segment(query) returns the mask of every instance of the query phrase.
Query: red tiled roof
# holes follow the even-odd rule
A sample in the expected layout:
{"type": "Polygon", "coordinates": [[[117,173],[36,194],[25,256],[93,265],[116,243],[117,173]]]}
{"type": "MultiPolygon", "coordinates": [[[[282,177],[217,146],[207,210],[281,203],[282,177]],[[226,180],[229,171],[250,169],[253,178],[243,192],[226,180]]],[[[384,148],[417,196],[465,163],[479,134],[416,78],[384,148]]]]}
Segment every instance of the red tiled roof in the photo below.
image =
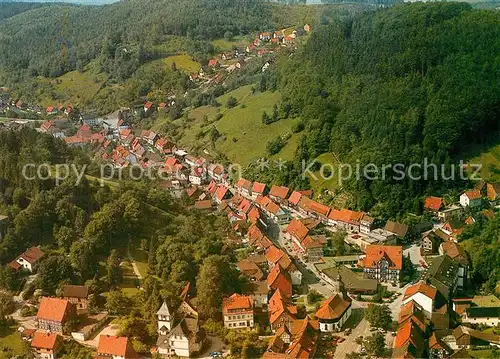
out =
{"type": "Polygon", "coordinates": [[[283,269],[280,264],[278,264],[273,267],[267,278],[269,287],[273,289],[279,289],[287,296],[291,297],[292,293],[292,285],[291,281],[290,274],[283,269]]]}
{"type": "Polygon", "coordinates": [[[282,250],[277,248],[276,246],[272,245],[267,250],[265,254],[267,261],[274,264],[278,262],[283,255],[285,254],[282,250]]]}
{"type": "Polygon", "coordinates": [[[252,188],[252,193],[263,194],[266,188],[266,185],[264,183],[254,182],[252,188]]]}
{"type": "Polygon", "coordinates": [[[297,191],[293,191],[288,200],[291,203],[295,205],[299,205],[298,204],[303,195],[299,192],[297,191]]]}
{"type": "Polygon", "coordinates": [[[220,185],[217,189],[215,193],[215,197],[220,201],[222,201],[228,192],[229,189],[223,185],[220,185]]]}
{"type": "Polygon", "coordinates": [[[195,206],[196,209],[203,210],[212,208],[212,201],[210,200],[202,200],[200,201],[196,201],[194,206],[195,206]]]}
{"type": "Polygon", "coordinates": [[[241,212],[245,213],[245,214],[249,212],[252,206],[252,203],[248,200],[244,198],[243,198],[238,207],[238,210],[241,212]]]}
{"type": "Polygon", "coordinates": [[[297,312],[297,307],[293,305],[292,301],[279,289],[274,292],[269,301],[268,309],[270,322],[272,325],[285,311],[293,320],[297,312]]]}
{"type": "Polygon", "coordinates": [[[346,209],[338,210],[332,209],[328,217],[330,219],[336,221],[353,224],[359,224],[360,221],[364,214],[363,212],[351,211],[353,210],[346,209]]]}
{"type": "Polygon", "coordinates": [[[237,181],[236,186],[237,187],[239,187],[248,190],[250,190],[252,186],[252,183],[249,181],[243,178],[241,178],[237,181]]]}
{"type": "Polygon", "coordinates": [[[421,293],[428,297],[432,299],[435,299],[437,293],[437,289],[423,282],[419,282],[407,288],[404,294],[404,300],[405,300],[417,293],[421,293]]]}
{"type": "Polygon", "coordinates": [[[321,320],[331,320],[340,319],[346,310],[351,306],[351,302],[344,300],[339,294],[335,294],[337,295],[331,297],[322,303],[321,307],[315,312],[315,317],[321,320]]]}
{"type": "Polygon", "coordinates": [[[99,343],[97,351],[98,354],[104,354],[123,357],[126,359],[134,359],[138,357],[134,350],[129,342],[128,338],[124,337],[120,337],[104,335],[101,335],[99,339],[99,343]]]}
{"type": "Polygon", "coordinates": [[[400,348],[409,343],[411,343],[414,347],[419,349],[423,348],[424,342],[423,334],[419,327],[412,321],[408,321],[401,325],[398,329],[397,334],[394,341],[393,348],[400,348]]]}
{"type": "Polygon", "coordinates": [[[149,101],[144,104],[144,108],[149,109],[151,108],[153,104],[153,103],[149,101]]]}
{"type": "Polygon", "coordinates": [[[227,298],[224,298],[222,306],[223,308],[223,313],[225,314],[236,311],[246,311],[253,310],[253,304],[251,296],[240,295],[236,293],[227,298]]]}
{"type": "Polygon", "coordinates": [[[269,196],[272,196],[283,199],[286,199],[289,192],[289,187],[279,186],[273,185],[269,193],[269,196]]]}
{"type": "Polygon", "coordinates": [[[250,211],[248,212],[247,216],[251,223],[256,223],[257,221],[260,217],[260,213],[257,207],[252,207],[250,211]]]}
{"type": "Polygon", "coordinates": [[[57,322],[63,322],[66,318],[68,312],[70,308],[71,304],[69,301],[57,298],[43,297],[40,303],[39,308],[37,314],[37,319],[40,319],[57,322]]]}
{"type": "Polygon", "coordinates": [[[289,224],[286,229],[285,231],[296,238],[300,241],[302,241],[307,235],[309,231],[307,227],[300,221],[294,218],[289,224]]]}
{"type": "Polygon", "coordinates": [[[62,339],[55,333],[42,332],[36,331],[38,332],[35,332],[31,343],[31,347],[33,348],[50,350],[54,350],[58,341],[58,339],[62,339]]]}
{"type": "Polygon", "coordinates": [[[424,209],[428,209],[434,211],[438,211],[441,207],[443,205],[443,201],[442,198],[431,196],[425,199],[424,205],[424,209]]]}
{"type": "Polygon", "coordinates": [[[326,216],[330,213],[330,207],[327,206],[312,200],[304,196],[302,196],[299,203],[299,207],[303,208],[304,210],[314,212],[321,215],[326,216]]]}
{"type": "Polygon", "coordinates": [[[370,245],[366,247],[365,253],[366,257],[364,258],[363,265],[366,268],[376,268],[379,261],[384,257],[389,263],[389,269],[395,269],[402,270],[402,246],[390,246],[374,245],[370,245]]]}
{"type": "Polygon", "coordinates": [[[482,197],[480,191],[476,190],[472,190],[468,191],[465,191],[464,194],[471,200],[478,199],[482,197]]]}

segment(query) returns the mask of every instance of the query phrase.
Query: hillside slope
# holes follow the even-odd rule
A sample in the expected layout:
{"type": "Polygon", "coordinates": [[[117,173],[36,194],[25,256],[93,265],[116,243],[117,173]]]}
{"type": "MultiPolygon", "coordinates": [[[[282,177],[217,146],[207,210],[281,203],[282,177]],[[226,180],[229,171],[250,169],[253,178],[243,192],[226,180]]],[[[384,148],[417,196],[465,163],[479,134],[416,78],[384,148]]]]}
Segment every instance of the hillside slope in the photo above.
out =
{"type": "MultiPolygon", "coordinates": [[[[500,121],[500,14],[492,11],[473,10],[468,4],[446,3],[420,4],[400,5],[387,10],[363,14],[350,21],[333,24],[313,34],[309,42],[297,56],[282,62],[278,68],[283,101],[292,108],[291,115],[300,117],[307,123],[308,132],[302,143],[298,159],[310,160],[326,152],[332,152],[343,162],[380,165],[422,163],[426,157],[430,163],[449,164],[458,160],[466,144],[486,140],[499,129],[500,121]]],[[[390,170],[386,179],[351,181],[343,185],[357,198],[352,206],[367,209],[379,204],[385,214],[393,215],[404,209],[419,212],[420,196],[426,193],[438,193],[459,186],[458,181],[411,180],[391,181],[392,174],[390,170]]]]}

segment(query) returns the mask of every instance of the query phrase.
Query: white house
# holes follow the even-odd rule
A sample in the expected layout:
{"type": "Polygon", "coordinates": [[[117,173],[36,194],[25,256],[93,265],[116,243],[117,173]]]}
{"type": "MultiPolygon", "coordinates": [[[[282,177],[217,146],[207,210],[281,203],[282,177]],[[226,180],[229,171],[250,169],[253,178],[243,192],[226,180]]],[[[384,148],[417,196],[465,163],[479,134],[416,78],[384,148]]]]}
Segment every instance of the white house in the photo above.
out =
{"type": "Polygon", "coordinates": [[[500,307],[471,307],[465,309],[465,316],[461,322],[467,323],[476,324],[482,324],[493,327],[498,325],[500,322],[500,307]]]}
{"type": "Polygon", "coordinates": [[[460,203],[462,207],[476,207],[480,205],[482,200],[481,199],[481,195],[480,191],[476,190],[473,190],[469,191],[465,191],[460,197],[460,203]]]}
{"type": "Polygon", "coordinates": [[[434,307],[434,303],[437,293],[437,289],[423,282],[419,282],[407,288],[404,294],[403,301],[403,305],[411,301],[416,302],[423,310],[426,316],[430,317],[434,307]]]}
{"type": "Polygon", "coordinates": [[[44,256],[44,252],[40,248],[36,247],[31,247],[13,261],[8,264],[9,267],[15,270],[18,270],[22,268],[29,271],[29,272],[33,272],[34,266],[38,260],[44,256]]]}
{"type": "Polygon", "coordinates": [[[231,329],[244,329],[253,328],[254,324],[254,306],[252,297],[235,293],[229,297],[223,299],[222,308],[224,323],[224,327],[231,329]]]}

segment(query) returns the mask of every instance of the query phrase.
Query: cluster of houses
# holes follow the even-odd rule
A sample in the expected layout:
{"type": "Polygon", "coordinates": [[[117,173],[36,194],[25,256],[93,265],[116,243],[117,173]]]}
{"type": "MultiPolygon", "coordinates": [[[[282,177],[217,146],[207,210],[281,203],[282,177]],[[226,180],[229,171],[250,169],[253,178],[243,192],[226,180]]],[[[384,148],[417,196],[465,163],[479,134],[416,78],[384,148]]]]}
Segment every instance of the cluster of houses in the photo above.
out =
{"type": "Polygon", "coordinates": [[[471,298],[456,297],[458,282],[457,271],[450,258],[435,260],[435,270],[441,272],[434,274],[433,280],[425,279],[407,288],[404,294],[402,305],[398,320],[398,327],[393,346],[393,358],[421,357],[440,358],[455,358],[471,357],[465,356],[464,350],[474,347],[482,347],[487,348],[500,346],[500,336],[493,333],[485,332],[470,328],[471,324],[484,324],[492,326],[498,324],[500,307],[500,301],[494,296],[478,296],[471,298]]]}
{"type": "MultiPolygon", "coordinates": [[[[284,29],[271,32],[260,32],[251,43],[244,47],[236,47],[235,49],[222,52],[221,54],[209,60],[207,66],[201,67],[197,73],[190,73],[190,80],[196,83],[203,82],[210,84],[221,84],[227,76],[226,75],[240,69],[255,56],[262,57],[266,55],[271,54],[283,48],[294,46],[296,38],[300,37],[311,31],[311,27],[308,23],[302,27],[298,27],[294,29],[284,29]]],[[[268,61],[262,68],[263,73],[271,65],[268,61]]]]}

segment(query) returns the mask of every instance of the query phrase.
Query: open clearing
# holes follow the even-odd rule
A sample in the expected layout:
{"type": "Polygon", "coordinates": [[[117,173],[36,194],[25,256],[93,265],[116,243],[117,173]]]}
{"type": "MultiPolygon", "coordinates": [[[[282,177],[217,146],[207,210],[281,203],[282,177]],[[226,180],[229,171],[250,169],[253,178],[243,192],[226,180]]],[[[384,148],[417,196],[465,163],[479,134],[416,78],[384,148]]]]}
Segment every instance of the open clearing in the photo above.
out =
{"type": "Polygon", "coordinates": [[[201,67],[199,63],[193,60],[192,60],[190,56],[186,54],[179,54],[181,55],[170,56],[166,58],[163,60],[166,65],[170,68],[171,68],[172,64],[175,63],[177,69],[179,69],[187,72],[190,73],[196,72],[197,73],[200,68],[201,67]]]}
{"type": "MultiPolygon", "coordinates": [[[[188,120],[182,119],[177,122],[183,127],[183,131],[180,143],[192,149],[201,150],[205,148],[209,150],[213,149],[210,137],[210,132],[214,126],[220,134],[215,144],[216,151],[224,154],[233,162],[245,166],[254,160],[263,157],[267,157],[266,144],[271,140],[291,133],[291,129],[298,120],[290,119],[284,119],[268,125],[262,124],[262,115],[264,111],[271,115],[275,104],[279,104],[281,97],[279,92],[252,93],[252,85],[246,85],[216,98],[221,107],[205,106],[191,110],[188,114],[188,120]],[[232,108],[226,108],[227,100],[231,97],[237,98],[238,104],[232,108]],[[215,119],[218,113],[222,114],[222,118],[217,121],[215,119]]],[[[271,157],[287,160],[292,159],[301,134],[293,134],[288,141],[287,145],[276,155],[271,157]]]]}

